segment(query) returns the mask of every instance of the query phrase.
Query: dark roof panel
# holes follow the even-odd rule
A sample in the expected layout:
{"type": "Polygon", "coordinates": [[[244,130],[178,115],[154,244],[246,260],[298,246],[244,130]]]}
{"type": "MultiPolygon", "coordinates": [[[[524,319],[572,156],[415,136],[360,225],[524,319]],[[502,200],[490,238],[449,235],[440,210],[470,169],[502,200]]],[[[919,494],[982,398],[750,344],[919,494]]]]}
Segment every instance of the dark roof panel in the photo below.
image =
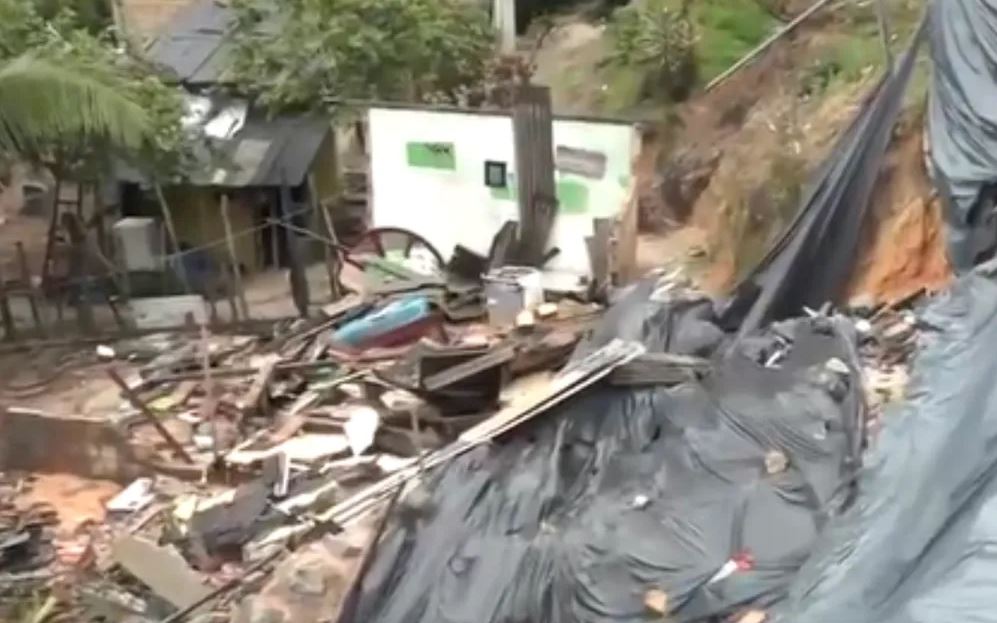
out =
{"type": "Polygon", "coordinates": [[[331,125],[328,120],[312,117],[281,117],[270,119],[250,116],[240,131],[230,140],[215,143],[219,156],[216,165],[205,167],[204,175],[191,181],[198,185],[241,188],[252,186],[297,186],[304,182],[314,162],[323,143],[331,132],[331,125]]]}
{"type": "Polygon", "coordinates": [[[151,44],[147,50],[147,56],[151,62],[171,72],[179,82],[190,85],[206,85],[216,83],[228,67],[227,32],[234,19],[231,9],[212,0],[201,0],[181,10],[170,24],[151,44]]]}

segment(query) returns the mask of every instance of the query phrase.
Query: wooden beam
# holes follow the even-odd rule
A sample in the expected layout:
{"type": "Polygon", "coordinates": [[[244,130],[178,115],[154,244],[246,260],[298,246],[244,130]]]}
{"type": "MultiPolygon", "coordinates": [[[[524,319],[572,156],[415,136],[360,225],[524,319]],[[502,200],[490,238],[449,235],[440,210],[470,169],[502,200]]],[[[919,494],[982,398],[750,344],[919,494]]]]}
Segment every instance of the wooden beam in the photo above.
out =
{"type": "Polygon", "coordinates": [[[108,369],[108,375],[121,390],[124,396],[133,407],[138,410],[145,420],[152,425],[172,449],[176,452],[179,457],[189,464],[196,463],[178,440],[174,437],[135,393],[114,369],[108,369]]]}

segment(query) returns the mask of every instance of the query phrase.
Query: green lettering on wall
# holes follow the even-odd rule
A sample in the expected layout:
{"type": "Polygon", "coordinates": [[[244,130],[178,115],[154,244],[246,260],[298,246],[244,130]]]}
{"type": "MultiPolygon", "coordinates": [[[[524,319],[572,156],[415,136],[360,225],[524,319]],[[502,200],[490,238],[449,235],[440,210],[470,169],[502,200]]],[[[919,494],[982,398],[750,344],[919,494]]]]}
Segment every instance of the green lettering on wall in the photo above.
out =
{"type": "Polygon", "coordinates": [[[413,167],[455,171],[456,167],[456,155],[454,143],[409,142],[406,146],[407,165],[413,167]]]}
{"type": "Polygon", "coordinates": [[[585,183],[577,180],[569,179],[557,181],[556,190],[557,197],[559,204],[559,212],[566,214],[583,214],[588,211],[589,197],[589,188],[585,183]]]}

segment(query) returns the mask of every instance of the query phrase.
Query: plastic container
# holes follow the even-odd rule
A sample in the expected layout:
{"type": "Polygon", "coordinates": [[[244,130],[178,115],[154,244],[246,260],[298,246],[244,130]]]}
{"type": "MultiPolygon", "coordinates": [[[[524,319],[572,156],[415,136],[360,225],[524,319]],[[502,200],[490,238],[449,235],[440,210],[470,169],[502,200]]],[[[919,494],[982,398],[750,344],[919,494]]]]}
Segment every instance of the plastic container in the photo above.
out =
{"type": "Polygon", "coordinates": [[[498,327],[510,327],[515,325],[516,319],[520,312],[534,309],[545,301],[542,283],[542,274],[538,269],[529,267],[506,266],[489,272],[484,278],[486,302],[490,325],[498,327]]]}
{"type": "Polygon", "coordinates": [[[406,329],[421,325],[432,319],[432,308],[428,298],[423,296],[414,296],[392,302],[386,306],[363,317],[347,323],[334,332],[333,339],[336,343],[353,348],[363,348],[373,346],[386,346],[395,341],[392,336],[404,339],[407,335],[406,329]]]}

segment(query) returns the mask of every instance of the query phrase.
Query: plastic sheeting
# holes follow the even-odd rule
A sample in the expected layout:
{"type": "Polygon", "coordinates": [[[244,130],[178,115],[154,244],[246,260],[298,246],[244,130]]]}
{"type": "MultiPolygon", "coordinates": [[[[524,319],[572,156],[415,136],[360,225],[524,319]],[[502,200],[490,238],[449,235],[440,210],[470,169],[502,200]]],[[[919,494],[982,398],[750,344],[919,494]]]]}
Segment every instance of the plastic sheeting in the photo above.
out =
{"type": "Polygon", "coordinates": [[[770,321],[795,316],[801,313],[804,306],[819,308],[826,302],[836,302],[851,275],[858,252],[861,231],[874,185],[902,105],[925,29],[926,19],[922,21],[906,52],[891,71],[887,72],[848,129],[842,136],[817,173],[794,221],[758,266],[740,286],[725,315],[724,325],[740,328],[742,335],[755,331],[770,321]]]}
{"type": "Polygon", "coordinates": [[[815,552],[813,562],[802,572],[777,622],[811,623],[997,623],[993,597],[997,573],[997,389],[997,282],[981,274],[970,274],[957,283],[952,291],[932,304],[922,318],[938,332],[929,332],[916,362],[908,402],[884,416],[885,428],[859,484],[860,494],[851,510],[828,529],[815,552]]]}
{"type": "Polygon", "coordinates": [[[993,212],[997,195],[997,43],[997,0],[935,0],[931,7],[931,37],[934,74],[929,120],[930,134],[930,152],[936,184],[945,200],[950,258],[956,270],[963,271],[971,267],[980,255],[992,250],[997,241],[997,225],[993,212]]]}
{"type": "MultiPolygon", "coordinates": [[[[862,408],[851,324],[823,318],[782,323],[763,335],[749,336],[732,357],[718,357],[709,377],[675,387],[634,391],[604,385],[591,389],[490,446],[479,448],[434,472],[422,486],[421,503],[405,505],[377,550],[352,621],[367,623],[625,622],[650,620],[643,601],[648,589],[665,591],[673,623],[700,621],[737,612],[741,604],[771,604],[780,598],[809,553],[828,516],[844,504],[858,457],[862,408]]],[[[641,340],[650,350],[683,353],[721,351],[710,301],[700,298],[663,298],[651,282],[639,285],[613,309],[578,356],[615,337],[641,340]]]]}

